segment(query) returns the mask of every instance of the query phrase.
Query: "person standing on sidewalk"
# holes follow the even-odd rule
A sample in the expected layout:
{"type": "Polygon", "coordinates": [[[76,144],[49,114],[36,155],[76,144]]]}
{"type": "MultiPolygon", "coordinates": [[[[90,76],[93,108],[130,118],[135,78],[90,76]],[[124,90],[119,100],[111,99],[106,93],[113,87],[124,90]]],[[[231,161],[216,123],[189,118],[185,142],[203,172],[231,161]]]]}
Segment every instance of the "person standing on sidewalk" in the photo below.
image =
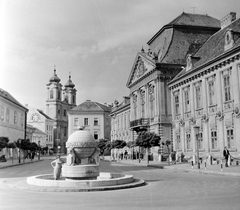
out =
{"type": "Polygon", "coordinates": [[[228,167],[228,159],[230,155],[229,151],[226,146],[224,148],[223,155],[225,159],[226,163],[225,161],[225,167],[228,167]]]}

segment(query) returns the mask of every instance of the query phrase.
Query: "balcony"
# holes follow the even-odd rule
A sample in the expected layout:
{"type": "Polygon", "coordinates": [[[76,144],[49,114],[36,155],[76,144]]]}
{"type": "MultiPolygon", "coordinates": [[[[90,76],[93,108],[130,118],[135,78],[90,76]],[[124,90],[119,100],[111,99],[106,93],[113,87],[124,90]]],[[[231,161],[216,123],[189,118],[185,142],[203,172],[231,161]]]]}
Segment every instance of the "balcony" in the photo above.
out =
{"type": "Polygon", "coordinates": [[[149,118],[141,118],[130,122],[130,127],[132,128],[136,128],[141,129],[141,127],[148,127],[149,125],[149,118]]]}

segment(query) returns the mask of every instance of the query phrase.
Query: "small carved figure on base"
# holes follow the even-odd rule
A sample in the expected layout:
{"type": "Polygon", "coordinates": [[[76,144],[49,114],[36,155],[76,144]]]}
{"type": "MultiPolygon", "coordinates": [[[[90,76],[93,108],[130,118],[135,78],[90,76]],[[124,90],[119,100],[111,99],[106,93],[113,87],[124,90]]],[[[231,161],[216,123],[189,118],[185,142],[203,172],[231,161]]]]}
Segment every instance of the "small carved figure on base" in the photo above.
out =
{"type": "Polygon", "coordinates": [[[70,148],[69,153],[67,157],[67,165],[71,166],[69,165],[75,165],[75,155],[72,148],[71,150],[70,148]]]}

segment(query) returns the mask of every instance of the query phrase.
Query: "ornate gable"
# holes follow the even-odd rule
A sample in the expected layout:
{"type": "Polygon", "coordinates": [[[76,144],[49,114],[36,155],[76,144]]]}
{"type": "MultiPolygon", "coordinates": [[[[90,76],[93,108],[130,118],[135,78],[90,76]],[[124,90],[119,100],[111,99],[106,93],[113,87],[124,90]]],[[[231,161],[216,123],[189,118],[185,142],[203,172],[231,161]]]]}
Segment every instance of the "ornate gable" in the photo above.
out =
{"type": "Polygon", "coordinates": [[[154,62],[146,58],[139,53],[137,55],[133,66],[127,83],[127,87],[128,87],[135,82],[140,79],[145,75],[154,69],[155,69],[156,66],[154,62]]]}

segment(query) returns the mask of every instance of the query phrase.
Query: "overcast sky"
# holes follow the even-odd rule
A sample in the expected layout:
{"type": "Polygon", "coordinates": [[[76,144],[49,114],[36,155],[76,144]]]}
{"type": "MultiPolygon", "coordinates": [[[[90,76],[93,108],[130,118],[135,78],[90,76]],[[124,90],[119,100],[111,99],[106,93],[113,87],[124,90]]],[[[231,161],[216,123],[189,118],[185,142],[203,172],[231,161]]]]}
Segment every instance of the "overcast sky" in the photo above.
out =
{"type": "Polygon", "coordinates": [[[234,0],[1,0],[1,23],[0,28],[1,40],[0,87],[15,97],[20,103],[39,108],[44,109],[47,96],[47,89],[46,85],[53,74],[54,65],[63,86],[67,81],[70,72],[77,91],[77,105],[89,99],[101,103],[111,103],[116,99],[122,102],[122,97],[129,94],[126,84],[137,53],[143,47],[147,50],[147,43],[158,30],[183,12],[189,13],[204,14],[220,19],[232,11],[237,13],[237,19],[240,13],[240,0],[234,0]]]}

